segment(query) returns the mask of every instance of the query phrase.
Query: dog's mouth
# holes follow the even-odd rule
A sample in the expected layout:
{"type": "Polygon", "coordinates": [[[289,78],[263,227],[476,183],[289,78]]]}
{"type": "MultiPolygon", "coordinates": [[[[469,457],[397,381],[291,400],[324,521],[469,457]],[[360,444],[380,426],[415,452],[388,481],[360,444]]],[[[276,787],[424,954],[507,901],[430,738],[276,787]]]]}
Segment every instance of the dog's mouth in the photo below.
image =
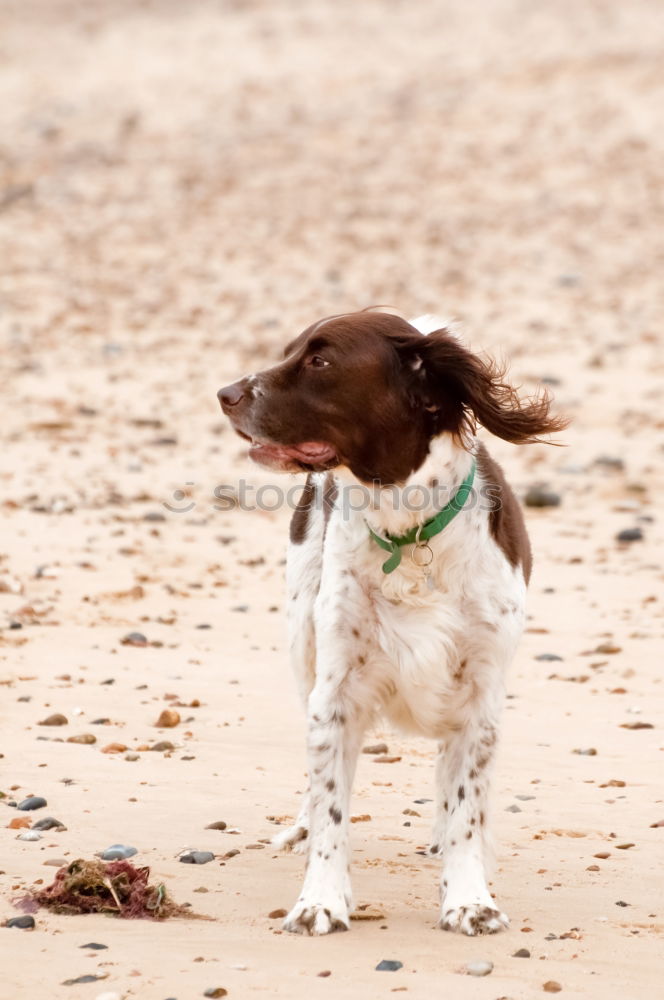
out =
{"type": "Polygon", "coordinates": [[[254,437],[236,428],[238,435],[250,443],[249,457],[258,464],[281,471],[324,471],[339,464],[339,459],[334,447],[325,442],[315,441],[302,442],[296,445],[283,445],[254,437]]]}

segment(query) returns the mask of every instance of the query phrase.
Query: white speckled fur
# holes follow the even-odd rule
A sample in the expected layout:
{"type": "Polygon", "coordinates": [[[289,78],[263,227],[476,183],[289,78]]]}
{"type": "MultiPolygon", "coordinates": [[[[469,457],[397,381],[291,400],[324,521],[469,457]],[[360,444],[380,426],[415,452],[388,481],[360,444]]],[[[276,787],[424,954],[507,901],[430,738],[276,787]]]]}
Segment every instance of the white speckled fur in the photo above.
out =
{"type": "Polygon", "coordinates": [[[403,490],[418,485],[429,490],[433,476],[451,497],[470,469],[475,441],[459,446],[446,434],[434,440],[425,464],[398,489],[378,490],[371,511],[344,510],[344,487],[360,485],[345,468],[334,472],[340,494],[326,526],[321,502],[325,474],[314,476],[319,502],[310,517],[304,542],[290,545],[287,576],[292,658],[298,684],[307,708],[310,792],[293,827],[277,837],[277,844],[307,849],[308,859],[303,890],[284,926],[291,931],[319,934],[348,927],[350,905],[348,832],[351,786],[364,731],[380,713],[402,730],[430,737],[441,745],[436,770],[436,816],[431,852],[443,855],[440,926],[470,934],[499,930],[508,920],[496,907],[485,884],[489,852],[487,795],[504,690],[504,676],[523,629],[526,586],[521,568],[513,568],[491,535],[481,473],[475,475],[475,499],[430,543],[435,558],[430,568],[435,590],[422,586],[423,575],[404,550],[401,566],[387,577],[380,568],[388,555],[368,536],[367,521],[377,532],[400,534],[430,518],[439,507],[412,512],[403,508],[403,490]]]}

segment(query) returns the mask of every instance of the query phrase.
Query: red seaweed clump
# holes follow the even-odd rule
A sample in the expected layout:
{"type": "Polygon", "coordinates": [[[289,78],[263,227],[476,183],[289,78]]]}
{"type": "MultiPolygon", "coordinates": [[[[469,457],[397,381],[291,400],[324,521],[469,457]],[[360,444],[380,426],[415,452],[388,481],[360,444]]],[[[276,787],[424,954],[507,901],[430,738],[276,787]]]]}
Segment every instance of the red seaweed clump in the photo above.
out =
{"type": "Polygon", "coordinates": [[[150,867],[137,868],[124,859],[107,863],[97,860],[78,859],[59,869],[52,884],[33,893],[33,898],[38,904],[58,913],[78,914],[93,913],[105,913],[125,918],[165,919],[172,916],[193,915],[190,910],[172,900],[163,884],[149,885],[150,867]]]}

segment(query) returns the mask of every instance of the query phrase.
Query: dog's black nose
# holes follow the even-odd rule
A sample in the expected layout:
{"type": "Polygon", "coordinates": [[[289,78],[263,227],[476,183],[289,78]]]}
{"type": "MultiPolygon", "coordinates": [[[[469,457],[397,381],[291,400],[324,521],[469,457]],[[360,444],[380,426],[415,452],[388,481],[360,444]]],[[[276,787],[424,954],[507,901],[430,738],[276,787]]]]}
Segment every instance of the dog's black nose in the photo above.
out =
{"type": "Polygon", "coordinates": [[[245,395],[243,382],[236,382],[219,390],[217,395],[223,410],[237,406],[243,399],[245,395]]]}

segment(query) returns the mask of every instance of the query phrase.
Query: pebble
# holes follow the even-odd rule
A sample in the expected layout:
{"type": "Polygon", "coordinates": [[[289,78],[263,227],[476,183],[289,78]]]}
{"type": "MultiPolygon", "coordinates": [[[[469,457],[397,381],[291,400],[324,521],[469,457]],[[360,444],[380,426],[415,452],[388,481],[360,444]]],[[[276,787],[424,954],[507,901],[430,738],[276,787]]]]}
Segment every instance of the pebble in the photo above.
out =
{"type": "Polygon", "coordinates": [[[603,467],[619,471],[624,470],[625,464],[622,458],[605,454],[601,454],[595,458],[593,464],[603,466],[603,467]]]}
{"type": "Polygon", "coordinates": [[[403,967],[403,963],[398,960],[381,960],[375,968],[375,971],[397,971],[403,967]]]}
{"type": "Polygon", "coordinates": [[[63,830],[67,828],[59,821],[52,817],[45,817],[33,823],[32,830],[41,830],[45,831],[53,829],[63,830]]]}
{"type": "Polygon", "coordinates": [[[104,944],[96,942],[90,942],[80,946],[81,948],[86,949],[94,950],[96,951],[101,950],[105,950],[109,947],[104,944]]]}
{"type": "Polygon", "coordinates": [[[96,855],[102,859],[100,860],[106,861],[125,860],[135,855],[139,852],[135,847],[121,844],[114,844],[96,855]]]}
{"type": "Polygon", "coordinates": [[[61,858],[52,858],[44,861],[43,864],[49,866],[60,868],[68,865],[67,859],[61,858]]]}
{"type": "Polygon", "coordinates": [[[175,709],[164,709],[161,713],[155,725],[157,728],[172,728],[178,725],[181,720],[180,714],[175,709]]]}
{"type": "Polygon", "coordinates": [[[559,661],[563,661],[563,657],[557,654],[551,653],[543,653],[536,656],[535,659],[538,661],[548,662],[559,661]]]}
{"type": "Polygon", "coordinates": [[[5,923],[5,927],[9,928],[28,929],[35,929],[35,918],[29,915],[24,915],[8,919],[5,923]]]}
{"type": "Polygon", "coordinates": [[[17,839],[23,841],[37,841],[42,838],[42,834],[35,830],[31,829],[29,830],[25,830],[18,834],[17,839]]]}
{"type": "Polygon", "coordinates": [[[48,804],[45,798],[38,796],[31,796],[16,805],[19,810],[28,811],[36,810],[44,807],[48,804]]]}
{"type": "Polygon", "coordinates": [[[272,911],[268,914],[268,919],[279,919],[285,917],[287,914],[287,909],[280,908],[272,911]]]}
{"type": "Polygon", "coordinates": [[[93,734],[86,733],[77,735],[68,737],[66,742],[74,744],[78,744],[91,745],[97,743],[97,738],[93,734]]]}
{"type": "Polygon", "coordinates": [[[146,636],[139,632],[131,632],[123,637],[121,640],[121,644],[135,647],[144,647],[148,645],[148,640],[146,636]]]}
{"type": "Polygon", "coordinates": [[[66,716],[60,713],[54,713],[37,723],[41,726],[60,726],[69,724],[66,716]]]}
{"type": "Polygon", "coordinates": [[[561,502],[561,498],[560,494],[550,490],[545,486],[541,484],[533,484],[527,491],[524,498],[524,502],[527,507],[536,508],[554,507],[559,506],[561,502]]]}
{"type": "Polygon", "coordinates": [[[206,989],[203,995],[209,998],[221,998],[227,996],[228,992],[225,988],[221,987],[213,987],[206,989]]]}
{"type": "Polygon", "coordinates": [[[591,748],[582,749],[578,748],[573,750],[572,753],[579,755],[596,756],[597,752],[596,748],[591,747],[591,748]]]}
{"type": "Polygon", "coordinates": [[[616,540],[620,542],[631,542],[638,541],[643,539],[643,531],[639,526],[622,530],[616,534],[616,540]]]}
{"type": "Polygon", "coordinates": [[[362,748],[362,753],[367,754],[375,755],[376,754],[387,754],[389,751],[388,745],[385,743],[376,743],[378,744],[369,745],[362,748]]]}
{"type": "Polygon", "coordinates": [[[220,820],[207,825],[204,829],[222,830],[226,830],[227,826],[226,822],[220,820]]]}
{"type": "Polygon", "coordinates": [[[529,950],[525,948],[520,948],[514,953],[512,957],[519,958],[530,958],[531,954],[529,950]]]}
{"type": "Polygon", "coordinates": [[[492,971],[494,967],[492,962],[488,960],[476,960],[466,964],[466,974],[477,977],[481,977],[489,975],[492,971]]]}
{"type": "Polygon", "coordinates": [[[518,813],[522,811],[520,807],[515,804],[509,805],[511,806],[506,807],[506,811],[513,813],[518,813]]]}
{"type": "Polygon", "coordinates": [[[212,852],[206,851],[190,851],[180,856],[179,860],[183,863],[200,865],[208,863],[213,860],[215,856],[212,852]]]}
{"type": "Polygon", "coordinates": [[[172,742],[168,741],[159,741],[153,745],[150,749],[151,751],[160,752],[164,752],[171,751],[175,750],[175,746],[172,742]]]}
{"type": "Polygon", "coordinates": [[[137,753],[126,753],[124,759],[129,762],[134,762],[140,760],[140,755],[137,753]]]}
{"type": "Polygon", "coordinates": [[[8,824],[8,828],[12,829],[16,829],[29,828],[31,822],[29,817],[13,817],[8,824]]]}
{"type": "Polygon", "coordinates": [[[545,992],[554,993],[560,992],[562,990],[562,986],[558,982],[554,981],[548,981],[543,984],[543,989],[545,992]]]}
{"type": "Polygon", "coordinates": [[[96,982],[107,978],[109,974],[98,975],[90,974],[86,974],[76,978],[63,981],[62,985],[68,986],[96,982]]]}

